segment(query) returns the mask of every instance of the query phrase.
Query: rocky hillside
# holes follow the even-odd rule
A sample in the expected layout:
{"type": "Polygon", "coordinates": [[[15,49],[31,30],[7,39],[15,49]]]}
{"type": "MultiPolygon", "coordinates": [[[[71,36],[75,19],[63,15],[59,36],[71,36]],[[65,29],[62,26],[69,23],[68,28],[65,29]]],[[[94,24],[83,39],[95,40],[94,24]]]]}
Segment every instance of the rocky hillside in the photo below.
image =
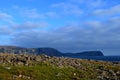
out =
{"type": "Polygon", "coordinates": [[[76,59],[72,58],[56,57],[52,57],[45,55],[21,54],[11,54],[1,53],[0,56],[0,80],[120,80],[120,63],[118,62],[108,62],[100,61],[90,60],[76,59]]]}
{"type": "Polygon", "coordinates": [[[21,54],[27,54],[25,53],[30,54],[45,54],[49,56],[103,56],[103,53],[100,51],[89,51],[77,53],[70,53],[66,54],[68,53],[63,53],[53,48],[25,48],[13,46],[0,46],[0,53],[8,53],[21,54]]]}
{"type": "Polygon", "coordinates": [[[0,46],[0,53],[7,53],[20,54],[45,54],[51,56],[63,56],[63,54],[59,51],[55,49],[51,48],[25,48],[13,46],[0,46]]]}

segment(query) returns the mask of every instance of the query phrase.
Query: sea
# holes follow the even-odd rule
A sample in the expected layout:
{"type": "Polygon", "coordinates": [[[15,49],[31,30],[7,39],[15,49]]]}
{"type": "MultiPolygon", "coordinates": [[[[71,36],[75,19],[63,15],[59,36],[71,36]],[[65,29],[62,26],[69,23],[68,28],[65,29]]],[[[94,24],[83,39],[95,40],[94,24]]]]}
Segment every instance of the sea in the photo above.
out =
{"type": "Polygon", "coordinates": [[[116,62],[120,62],[120,56],[72,56],[72,58],[76,58],[85,59],[96,60],[105,61],[116,62]]]}

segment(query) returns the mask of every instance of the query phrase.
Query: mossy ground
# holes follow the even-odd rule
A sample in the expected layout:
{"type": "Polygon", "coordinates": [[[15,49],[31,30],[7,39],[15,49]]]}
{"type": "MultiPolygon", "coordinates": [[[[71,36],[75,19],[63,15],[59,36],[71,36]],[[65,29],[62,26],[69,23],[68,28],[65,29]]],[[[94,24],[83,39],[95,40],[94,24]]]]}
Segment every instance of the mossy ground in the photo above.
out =
{"type": "Polygon", "coordinates": [[[66,67],[68,66],[61,67],[57,67],[57,66],[46,63],[41,63],[33,66],[31,66],[27,67],[29,66],[19,65],[17,66],[3,65],[4,64],[0,65],[0,80],[89,80],[87,79],[91,80],[94,79],[96,73],[93,71],[78,70],[72,67],[66,67]],[[19,77],[20,75],[25,76],[26,76],[26,79],[25,77],[23,78],[24,77],[19,77]],[[29,78],[31,79],[27,79],[27,77],[31,77],[29,78]],[[17,76],[15,79],[14,76],[17,76]],[[8,69],[9,68],[11,69],[8,69]]]}
{"type": "MultiPolygon", "coordinates": [[[[43,58],[36,56],[39,57],[41,61],[33,60],[33,59],[28,63],[31,65],[21,64],[16,64],[20,61],[17,62],[15,59],[16,62],[10,62],[10,61],[13,57],[9,60],[9,58],[7,59],[7,56],[5,59],[7,60],[2,60],[4,61],[0,64],[0,80],[120,80],[120,65],[119,63],[115,64],[110,62],[98,61],[90,60],[74,59],[64,58],[50,57],[50,59],[43,56],[42,56],[43,58]],[[45,59],[47,60],[44,60],[45,59]],[[58,63],[60,64],[57,64],[58,63]]],[[[15,57],[15,58],[19,59],[19,55],[15,57]]],[[[21,61],[21,56],[20,59],[21,61]]]]}

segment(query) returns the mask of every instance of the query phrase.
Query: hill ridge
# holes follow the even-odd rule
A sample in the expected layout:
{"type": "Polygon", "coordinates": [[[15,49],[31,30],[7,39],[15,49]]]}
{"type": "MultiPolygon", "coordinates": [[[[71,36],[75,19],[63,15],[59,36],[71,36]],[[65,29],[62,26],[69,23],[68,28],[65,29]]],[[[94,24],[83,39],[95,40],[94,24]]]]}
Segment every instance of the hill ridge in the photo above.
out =
{"type": "Polygon", "coordinates": [[[76,53],[70,53],[66,54],[68,53],[63,53],[59,51],[56,49],[48,47],[34,48],[29,48],[14,46],[0,46],[0,53],[8,53],[21,54],[21,53],[25,54],[23,53],[27,54],[25,53],[32,54],[45,54],[49,56],[69,56],[67,57],[72,56],[104,56],[102,52],[100,51],[87,51],[76,53]]]}

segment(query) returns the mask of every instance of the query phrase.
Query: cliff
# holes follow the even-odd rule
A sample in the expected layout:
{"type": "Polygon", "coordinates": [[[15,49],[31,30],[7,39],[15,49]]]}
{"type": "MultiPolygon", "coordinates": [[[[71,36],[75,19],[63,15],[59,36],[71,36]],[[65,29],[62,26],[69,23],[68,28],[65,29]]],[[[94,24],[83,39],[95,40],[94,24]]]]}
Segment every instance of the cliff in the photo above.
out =
{"type": "Polygon", "coordinates": [[[69,56],[67,57],[76,56],[103,56],[103,53],[100,51],[88,51],[77,53],[63,53],[53,48],[25,48],[13,46],[0,46],[0,53],[8,53],[21,54],[38,54],[36,55],[41,54],[45,54],[49,56],[69,56]]]}
{"type": "Polygon", "coordinates": [[[59,51],[55,49],[51,48],[25,48],[13,46],[0,46],[0,53],[7,53],[20,54],[45,54],[51,56],[63,56],[63,54],[59,51]]]}

